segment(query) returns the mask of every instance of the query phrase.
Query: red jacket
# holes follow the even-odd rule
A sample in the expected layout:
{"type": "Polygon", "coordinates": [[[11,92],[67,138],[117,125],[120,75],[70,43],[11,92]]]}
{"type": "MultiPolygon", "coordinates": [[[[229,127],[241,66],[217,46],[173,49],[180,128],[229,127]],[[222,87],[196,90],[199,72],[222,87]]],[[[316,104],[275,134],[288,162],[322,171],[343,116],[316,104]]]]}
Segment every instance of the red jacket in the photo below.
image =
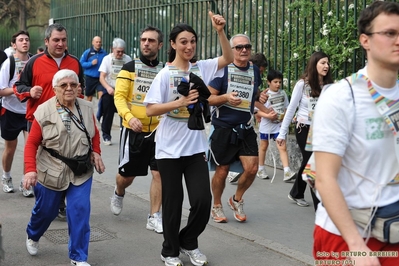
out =
{"type": "Polygon", "coordinates": [[[80,64],[79,59],[71,55],[66,51],[59,68],[56,61],[50,56],[46,49],[45,53],[36,55],[29,60],[22,71],[18,80],[14,86],[14,92],[21,102],[27,101],[27,106],[26,119],[31,122],[33,122],[34,118],[33,114],[39,105],[55,95],[52,85],[52,80],[57,71],[63,69],[70,69],[77,73],[82,89],[84,88],[84,83],[83,70],[80,64]],[[36,85],[41,86],[43,89],[40,99],[35,99],[31,98],[30,91],[31,88],[36,85]]]}

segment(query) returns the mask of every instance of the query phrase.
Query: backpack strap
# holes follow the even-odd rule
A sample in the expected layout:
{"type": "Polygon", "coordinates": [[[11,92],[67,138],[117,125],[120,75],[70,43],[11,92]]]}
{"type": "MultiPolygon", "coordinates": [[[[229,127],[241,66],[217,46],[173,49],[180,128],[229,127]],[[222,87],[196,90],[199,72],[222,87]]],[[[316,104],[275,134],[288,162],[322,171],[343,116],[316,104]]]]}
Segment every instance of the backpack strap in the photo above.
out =
{"type": "Polygon", "coordinates": [[[15,71],[15,59],[13,55],[11,55],[10,57],[9,55],[10,62],[10,66],[9,70],[10,68],[9,75],[9,82],[13,79],[15,71]]]}

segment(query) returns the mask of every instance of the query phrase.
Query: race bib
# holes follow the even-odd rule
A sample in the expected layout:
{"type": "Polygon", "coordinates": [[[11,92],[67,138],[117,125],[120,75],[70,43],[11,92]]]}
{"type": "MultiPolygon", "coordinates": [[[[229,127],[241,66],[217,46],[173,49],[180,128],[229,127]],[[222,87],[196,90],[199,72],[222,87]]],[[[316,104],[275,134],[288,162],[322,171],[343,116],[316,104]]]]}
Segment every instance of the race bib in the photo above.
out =
{"type": "Polygon", "coordinates": [[[254,88],[254,73],[252,63],[247,71],[243,71],[239,69],[232,64],[228,66],[228,87],[226,93],[230,93],[234,92],[237,93],[236,97],[240,98],[242,102],[237,106],[233,106],[226,102],[225,106],[230,108],[241,111],[250,112],[250,109],[253,96],[254,88]]]}

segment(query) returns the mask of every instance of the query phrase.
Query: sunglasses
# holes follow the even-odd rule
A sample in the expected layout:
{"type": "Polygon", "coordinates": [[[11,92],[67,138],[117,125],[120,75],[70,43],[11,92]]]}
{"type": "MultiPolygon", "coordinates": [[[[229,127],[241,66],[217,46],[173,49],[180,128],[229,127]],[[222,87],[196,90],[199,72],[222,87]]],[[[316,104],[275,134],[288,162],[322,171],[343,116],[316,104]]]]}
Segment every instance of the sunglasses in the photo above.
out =
{"type": "Polygon", "coordinates": [[[158,40],[151,38],[141,38],[140,41],[145,43],[146,42],[148,41],[150,43],[154,43],[158,40]]]}
{"type": "Polygon", "coordinates": [[[68,86],[72,88],[72,89],[76,89],[79,85],[78,83],[62,83],[59,85],[54,86],[57,87],[58,87],[64,90],[68,88],[68,86]]]}
{"type": "Polygon", "coordinates": [[[237,45],[233,47],[232,48],[232,49],[236,49],[236,51],[240,51],[244,49],[245,48],[246,50],[250,50],[252,47],[252,45],[250,44],[246,44],[244,45],[237,45]]]}

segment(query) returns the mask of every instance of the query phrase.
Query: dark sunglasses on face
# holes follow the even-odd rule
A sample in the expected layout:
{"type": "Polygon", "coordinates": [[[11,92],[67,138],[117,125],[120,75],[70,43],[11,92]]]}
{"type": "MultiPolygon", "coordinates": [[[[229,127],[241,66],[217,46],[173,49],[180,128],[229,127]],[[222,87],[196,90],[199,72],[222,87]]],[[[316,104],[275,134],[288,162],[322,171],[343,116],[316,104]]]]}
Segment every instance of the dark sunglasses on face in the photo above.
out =
{"type": "Polygon", "coordinates": [[[245,48],[246,50],[250,50],[252,47],[252,45],[250,44],[246,44],[244,45],[237,45],[233,47],[232,48],[232,49],[236,49],[236,51],[240,51],[244,49],[245,48]]]}
{"type": "Polygon", "coordinates": [[[140,38],[141,42],[147,42],[148,41],[150,43],[155,43],[156,41],[156,39],[150,38],[141,38],[141,40],[140,38]]]}
{"type": "Polygon", "coordinates": [[[72,89],[76,89],[77,88],[79,84],[77,83],[60,83],[62,84],[56,86],[54,87],[58,87],[64,90],[68,88],[68,86],[72,88],[72,89]]]}

